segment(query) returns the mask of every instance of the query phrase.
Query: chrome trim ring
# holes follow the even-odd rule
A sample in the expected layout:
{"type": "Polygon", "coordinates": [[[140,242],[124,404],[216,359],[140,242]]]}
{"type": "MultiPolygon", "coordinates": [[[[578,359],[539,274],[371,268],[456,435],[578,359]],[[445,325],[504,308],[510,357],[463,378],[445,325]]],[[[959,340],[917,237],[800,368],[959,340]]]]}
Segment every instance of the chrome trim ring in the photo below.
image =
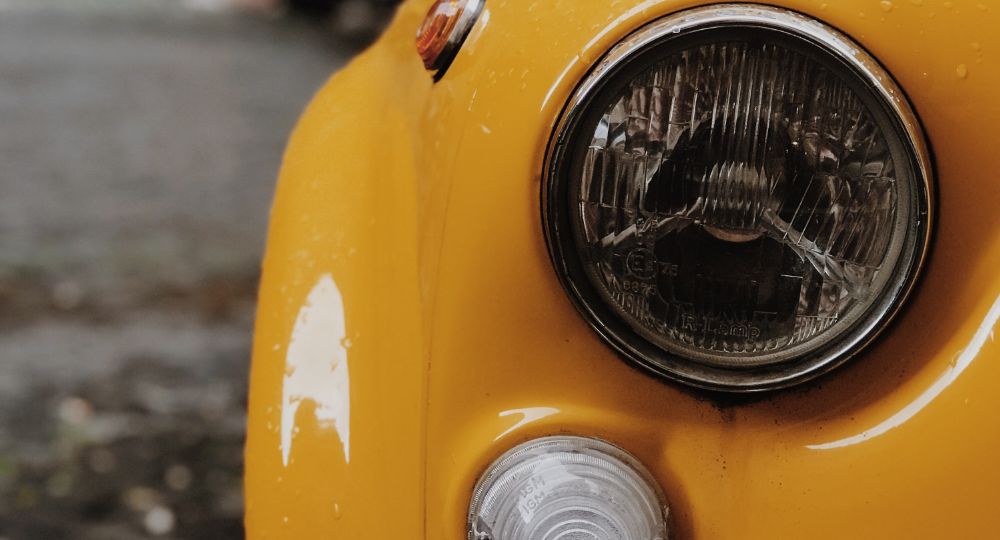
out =
{"type": "Polygon", "coordinates": [[[756,392],[789,387],[817,377],[844,363],[872,342],[888,325],[910,294],[928,253],[932,228],[933,186],[930,152],[918,119],[899,86],[873,57],[844,34],[820,22],[795,12],[769,6],[745,4],[723,4],[692,9],[661,18],[635,31],[612,48],[577,86],[554,130],[546,155],[542,199],[543,224],[550,255],[562,284],[579,311],[598,334],[621,356],[654,375],[708,390],[731,392],[756,392]],[[791,361],[773,365],[744,368],[724,368],[708,366],[669,353],[645,340],[615,316],[605,302],[589,291],[592,287],[576,269],[579,255],[571,242],[563,242],[568,230],[567,189],[561,179],[564,158],[576,127],[601,89],[619,73],[628,62],[655,48],[698,32],[742,29],[765,30],[783,35],[820,54],[844,73],[848,71],[868,96],[858,96],[871,100],[895,130],[906,163],[912,170],[917,206],[895,275],[861,319],[834,340],[791,361]]]}

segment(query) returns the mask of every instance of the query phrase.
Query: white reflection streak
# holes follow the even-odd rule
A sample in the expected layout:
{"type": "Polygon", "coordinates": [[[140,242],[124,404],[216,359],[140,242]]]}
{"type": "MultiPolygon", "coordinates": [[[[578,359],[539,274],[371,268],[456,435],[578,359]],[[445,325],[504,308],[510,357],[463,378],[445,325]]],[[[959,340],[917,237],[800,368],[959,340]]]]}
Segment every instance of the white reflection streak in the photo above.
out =
{"type": "Polygon", "coordinates": [[[853,445],[881,435],[903,424],[908,421],[942,393],[947,387],[951,385],[970,364],[988,340],[993,340],[993,330],[1000,316],[1000,296],[995,301],[973,338],[959,355],[955,363],[923,393],[915,400],[898,412],[878,425],[859,434],[836,441],[814,445],[807,445],[806,448],[814,450],[829,450],[853,445]]]}
{"type": "Polygon", "coordinates": [[[499,440],[509,434],[526,424],[551,415],[560,412],[559,409],[550,407],[529,407],[531,408],[515,409],[501,412],[498,416],[501,418],[517,414],[523,415],[519,421],[495,438],[495,441],[499,440]]]}
{"type": "Polygon", "coordinates": [[[346,336],[344,308],[341,294],[331,275],[325,273],[313,288],[298,313],[288,346],[283,387],[281,421],[281,447],[283,464],[287,467],[295,433],[296,412],[305,400],[313,400],[315,418],[322,427],[334,427],[343,445],[345,460],[349,462],[350,453],[349,438],[350,400],[347,349],[344,343],[346,336]]]}

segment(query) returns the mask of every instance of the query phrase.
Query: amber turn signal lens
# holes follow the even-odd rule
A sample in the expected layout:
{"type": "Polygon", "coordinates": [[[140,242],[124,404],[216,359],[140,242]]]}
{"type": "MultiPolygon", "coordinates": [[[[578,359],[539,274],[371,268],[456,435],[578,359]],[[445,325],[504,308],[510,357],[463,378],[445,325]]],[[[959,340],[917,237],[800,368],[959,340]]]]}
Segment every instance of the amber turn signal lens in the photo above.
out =
{"type": "Polygon", "coordinates": [[[430,9],[416,36],[416,47],[426,69],[433,74],[435,80],[440,80],[451,63],[473,26],[482,8],[483,0],[437,0],[430,9]]]}

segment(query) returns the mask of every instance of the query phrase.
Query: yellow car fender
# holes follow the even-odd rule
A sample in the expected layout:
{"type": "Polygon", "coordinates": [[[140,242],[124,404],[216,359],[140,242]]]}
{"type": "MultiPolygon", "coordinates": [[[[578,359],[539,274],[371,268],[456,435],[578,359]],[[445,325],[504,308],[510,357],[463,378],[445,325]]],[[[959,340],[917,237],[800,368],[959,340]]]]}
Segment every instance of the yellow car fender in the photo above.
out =
{"type": "Polygon", "coordinates": [[[921,119],[935,158],[937,221],[934,245],[917,289],[890,328],[847,366],[802,387],[751,398],[723,399],[652,378],[619,359],[574,310],[548,260],[540,214],[541,172],[548,139],[573,88],[612,45],[653,19],[705,3],[691,0],[547,1],[490,0],[446,76],[434,85],[414,52],[413,37],[430,2],[407,1],[381,40],[331,80],[310,105],[291,139],[277,188],[261,289],[252,370],[246,481],[248,538],[463,539],[471,489],[486,466],[510,447],[537,436],[568,433],[604,438],[635,454],[661,483],[671,506],[676,539],[871,538],[988,538],[1000,531],[1000,468],[993,454],[1000,444],[1000,351],[994,335],[1000,310],[1000,152],[995,151],[1000,114],[1000,6],[972,1],[776,0],[768,4],[795,10],[836,27],[866,48],[893,75],[921,119]]]}

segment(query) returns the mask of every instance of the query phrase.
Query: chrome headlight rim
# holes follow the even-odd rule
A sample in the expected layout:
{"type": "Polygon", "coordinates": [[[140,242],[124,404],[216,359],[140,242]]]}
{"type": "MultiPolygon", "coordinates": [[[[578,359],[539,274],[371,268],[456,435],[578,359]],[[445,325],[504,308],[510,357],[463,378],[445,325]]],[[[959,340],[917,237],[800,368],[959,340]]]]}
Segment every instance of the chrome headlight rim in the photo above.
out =
{"type": "Polygon", "coordinates": [[[657,376],[707,390],[740,393],[766,391],[790,387],[821,376],[846,362],[872,343],[897,315],[914,288],[930,248],[933,224],[934,188],[930,151],[921,124],[900,87],[875,58],[845,35],[819,21],[787,9],[751,4],[721,4],[685,10],[656,20],[628,35],[603,56],[577,86],[556,124],[547,149],[542,182],[542,218],[547,247],[560,282],[585,320],[621,357],[657,376]],[[912,172],[917,205],[911,219],[913,231],[907,236],[891,280],[865,314],[840,336],[799,358],[773,365],[747,368],[723,368],[704,365],[667,352],[645,339],[624,322],[600,296],[587,278],[571,235],[566,159],[579,126],[591,110],[591,104],[614,83],[643,68],[645,59],[656,50],[688,46],[700,39],[706,42],[718,41],[719,31],[729,35],[743,31],[770,32],[828,67],[852,74],[848,82],[863,83],[856,94],[870,106],[872,112],[891,126],[906,162],[912,172]]]}

